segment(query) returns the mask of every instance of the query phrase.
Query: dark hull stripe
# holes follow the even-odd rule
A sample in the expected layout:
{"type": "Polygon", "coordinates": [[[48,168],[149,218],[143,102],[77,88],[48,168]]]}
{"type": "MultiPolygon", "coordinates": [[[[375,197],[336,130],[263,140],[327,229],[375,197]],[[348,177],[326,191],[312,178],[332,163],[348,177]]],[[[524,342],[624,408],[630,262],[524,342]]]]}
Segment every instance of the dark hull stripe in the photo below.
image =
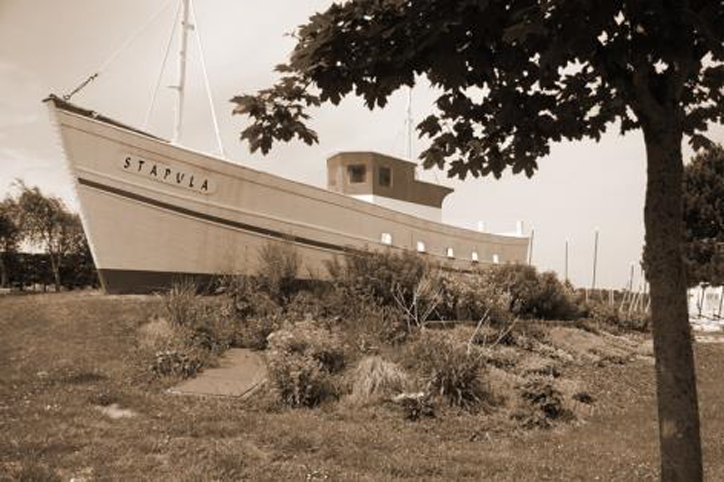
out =
{"type": "Polygon", "coordinates": [[[144,294],[165,291],[172,287],[174,283],[190,280],[202,288],[211,284],[218,276],[208,274],[152,271],[109,269],[98,269],[101,284],[105,292],[109,294],[144,294]]]}
{"type": "Polygon", "coordinates": [[[103,184],[83,178],[78,179],[80,184],[86,186],[164,209],[188,216],[208,221],[246,231],[266,236],[296,243],[338,252],[344,252],[355,251],[354,248],[337,245],[303,237],[290,235],[282,232],[263,227],[240,222],[207,214],[168,203],[121,189],[103,184]]]}

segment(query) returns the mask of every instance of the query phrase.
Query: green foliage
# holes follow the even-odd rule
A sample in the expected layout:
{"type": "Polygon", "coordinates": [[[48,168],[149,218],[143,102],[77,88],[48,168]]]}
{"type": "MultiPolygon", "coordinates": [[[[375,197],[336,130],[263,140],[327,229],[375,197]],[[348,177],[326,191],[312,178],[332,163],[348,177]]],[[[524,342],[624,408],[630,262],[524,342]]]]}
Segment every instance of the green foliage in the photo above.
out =
{"type": "Polygon", "coordinates": [[[291,407],[312,407],[329,398],[336,396],[336,391],[331,376],[344,368],[345,361],[343,348],[338,338],[328,331],[317,326],[312,322],[303,322],[293,326],[281,329],[270,336],[268,358],[270,382],[280,401],[291,407]]]}
{"type": "Polygon", "coordinates": [[[534,266],[514,264],[507,264],[495,268],[492,272],[493,282],[504,292],[509,293],[512,298],[511,309],[513,314],[523,317],[556,320],[566,320],[575,318],[579,314],[575,301],[574,293],[561,283],[553,272],[538,273],[534,266]]]}
{"type": "Polygon", "coordinates": [[[467,351],[467,346],[446,333],[429,330],[422,330],[418,338],[410,348],[405,360],[409,367],[417,369],[422,375],[429,393],[437,396],[441,396],[452,405],[461,407],[474,408],[482,402],[490,402],[491,398],[484,386],[481,377],[484,367],[482,359],[477,353],[467,351]]]}
{"type": "Polygon", "coordinates": [[[687,280],[690,285],[705,283],[716,285],[724,284],[724,146],[715,144],[708,149],[695,155],[684,171],[684,208],[685,234],[685,252],[687,264],[687,280]]]}

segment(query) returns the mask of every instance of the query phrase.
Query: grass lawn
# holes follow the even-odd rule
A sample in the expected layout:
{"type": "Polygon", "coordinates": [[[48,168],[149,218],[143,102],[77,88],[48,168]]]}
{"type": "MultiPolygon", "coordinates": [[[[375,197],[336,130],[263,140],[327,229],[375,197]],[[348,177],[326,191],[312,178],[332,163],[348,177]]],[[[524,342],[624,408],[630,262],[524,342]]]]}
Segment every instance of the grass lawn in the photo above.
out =
{"type": "MultiPolygon", "coordinates": [[[[449,409],[436,418],[413,422],[405,421],[399,412],[384,406],[352,407],[342,403],[314,409],[267,411],[262,403],[213,398],[197,398],[166,394],[162,384],[148,380],[136,354],[138,329],[159,307],[159,300],[152,297],[118,297],[87,294],[0,296],[0,480],[20,478],[31,480],[163,479],[168,480],[461,480],[655,480],[659,476],[653,367],[642,361],[621,365],[572,367],[596,401],[590,413],[579,420],[545,431],[504,430],[495,415],[459,414],[449,409]],[[113,402],[136,413],[136,417],[113,419],[101,413],[97,406],[113,402]]],[[[724,393],[721,369],[724,363],[724,345],[698,345],[697,358],[707,480],[724,480],[724,414],[720,408],[724,393]]]]}

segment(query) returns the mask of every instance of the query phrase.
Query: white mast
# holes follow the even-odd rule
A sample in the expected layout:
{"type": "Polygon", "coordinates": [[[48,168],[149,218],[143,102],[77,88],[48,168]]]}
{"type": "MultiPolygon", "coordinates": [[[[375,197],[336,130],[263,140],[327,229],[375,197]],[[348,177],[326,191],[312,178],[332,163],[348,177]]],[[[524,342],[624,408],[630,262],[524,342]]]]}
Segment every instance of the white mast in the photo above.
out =
{"type": "Polygon", "coordinates": [[[177,103],[175,113],[175,121],[173,138],[172,139],[173,143],[178,143],[182,133],[183,115],[186,74],[186,63],[188,38],[188,30],[194,27],[189,23],[190,7],[190,0],[182,0],[181,29],[181,37],[179,54],[178,73],[178,85],[174,87],[177,92],[177,103]]]}

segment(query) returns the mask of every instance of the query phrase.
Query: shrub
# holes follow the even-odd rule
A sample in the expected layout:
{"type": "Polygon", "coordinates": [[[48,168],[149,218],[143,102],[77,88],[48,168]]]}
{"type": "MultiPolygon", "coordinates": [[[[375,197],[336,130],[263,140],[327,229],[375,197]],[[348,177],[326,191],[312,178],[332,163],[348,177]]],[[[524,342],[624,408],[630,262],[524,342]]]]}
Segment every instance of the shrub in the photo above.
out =
{"type": "Polygon", "coordinates": [[[395,364],[385,360],[378,356],[368,356],[360,361],[353,374],[352,391],[351,397],[354,401],[361,402],[365,402],[375,398],[387,397],[402,392],[407,384],[407,376],[403,370],[395,364]]]}
{"type": "Polygon", "coordinates": [[[227,276],[221,282],[223,291],[230,297],[231,301],[233,314],[240,319],[244,319],[256,317],[273,317],[279,315],[282,310],[280,306],[269,294],[264,291],[264,287],[256,278],[245,276],[227,276]]]}
{"type": "Polygon", "coordinates": [[[268,348],[268,338],[270,334],[279,329],[281,324],[280,318],[275,316],[259,317],[254,317],[237,321],[233,337],[230,342],[232,346],[239,348],[248,348],[258,350],[262,350],[268,348]]]}
{"type": "Polygon", "coordinates": [[[151,363],[150,368],[151,372],[158,376],[179,376],[183,378],[187,378],[195,376],[206,363],[206,358],[203,353],[196,350],[181,351],[173,350],[161,351],[156,353],[154,358],[151,363]]]}
{"type": "Polygon", "coordinates": [[[191,279],[183,279],[182,281],[174,283],[169,291],[163,298],[165,310],[169,321],[173,326],[186,326],[194,322],[196,312],[196,308],[199,302],[198,287],[191,279]]]}
{"type": "Polygon", "coordinates": [[[473,273],[462,273],[448,272],[440,274],[438,283],[442,288],[442,299],[436,310],[442,319],[470,320],[477,321],[486,316],[494,323],[498,324],[508,322],[511,317],[511,296],[494,282],[494,278],[490,270],[480,270],[473,273]]]}
{"type": "Polygon", "coordinates": [[[342,263],[337,259],[327,264],[327,269],[333,284],[335,288],[346,293],[348,297],[367,300],[380,304],[390,306],[396,306],[395,293],[400,292],[408,300],[424,275],[430,268],[429,263],[417,254],[405,251],[399,253],[389,252],[370,252],[349,254],[342,263]]]}
{"type": "Polygon", "coordinates": [[[279,399],[283,403],[292,407],[313,407],[336,394],[329,373],[324,370],[317,361],[310,357],[295,353],[286,353],[284,354],[270,354],[269,375],[279,399]]]}
{"type": "Polygon", "coordinates": [[[305,406],[311,407],[336,394],[331,378],[332,374],[337,373],[344,368],[344,353],[340,341],[331,333],[316,326],[313,322],[308,321],[274,332],[269,338],[269,377],[275,391],[282,402],[293,407],[305,406]]]}
{"type": "Polygon", "coordinates": [[[423,330],[411,348],[407,359],[409,364],[419,369],[430,393],[442,396],[452,405],[471,408],[482,402],[490,402],[491,396],[484,388],[480,378],[483,367],[482,359],[478,353],[468,353],[466,345],[457,341],[453,337],[446,333],[423,330]]]}
{"type": "Polygon", "coordinates": [[[412,421],[416,421],[423,417],[435,417],[435,408],[432,398],[427,394],[412,394],[401,398],[400,398],[398,402],[402,407],[405,419],[412,421]]]}
{"type": "Polygon", "coordinates": [[[259,252],[259,265],[256,277],[260,287],[277,303],[282,304],[291,296],[295,289],[297,284],[298,273],[301,266],[301,258],[293,244],[289,242],[269,242],[262,247],[259,252]]]}
{"type": "Polygon", "coordinates": [[[520,388],[520,403],[517,409],[513,414],[513,418],[517,420],[526,428],[550,428],[555,420],[572,417],[571,413],[565,409],[563,394],[556,388],[552,379],[544,376],[535,376],[526,381],[520,388]]]}
{"type": "Polygon", "coordinates": [[[287,318],[295,320],[318,319],[329,315],[320,297],[309,291],[304,291],[300,291],[292,295],[283,309],[287,318]]]}
{"type": "Polygon", "coordinates": [[[523,317],[541,318],[551,320],[565,320],[574,319],[578,314],[574,294],[561,283],[553,272],[538,273],[534,267],[526,265],[514,264],[507,264],[492,268],[492,279],[502,291],[510,293],[512,298],[511,311],[516,315],[523,317]]]}
{"type": "Polygon", "coordinates": [[[646,312],[639,310],[622,310],[605,302],[597,301],[589,301],[588,306],[588,317],[598,323],[608,327],[625,331],[629,331],[646,332],[650,330],[650,315],[646,312]]]}

